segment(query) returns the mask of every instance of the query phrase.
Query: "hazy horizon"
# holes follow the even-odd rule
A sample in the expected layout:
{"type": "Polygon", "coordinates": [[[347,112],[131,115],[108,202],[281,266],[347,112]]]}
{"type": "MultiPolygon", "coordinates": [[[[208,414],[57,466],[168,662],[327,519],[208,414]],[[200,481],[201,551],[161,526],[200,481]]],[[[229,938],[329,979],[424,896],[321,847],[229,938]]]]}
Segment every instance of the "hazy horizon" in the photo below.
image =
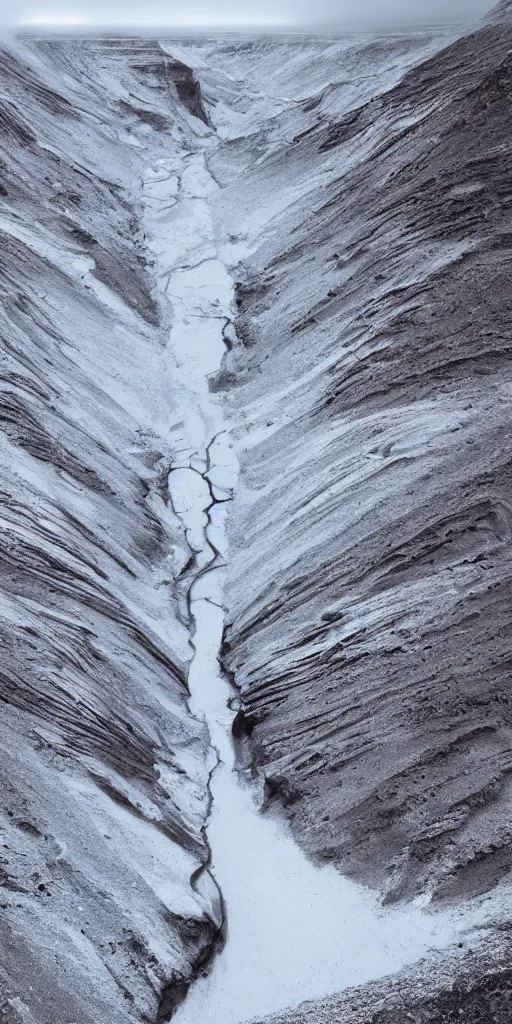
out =
{"type": "Polygon", "coordinates": [[[419,28],[453,22],[467,22],[482,16],[494,7],[496,3],[485,0],[417,0],[412,11],[408,0],[361,0],[356,4],[349,0],[279,0],[275,3],[263,0],[257,5],[246,1],[238,5],[232,0],[220,0],[183,6],[179,3],[156,2],[142,5],[133,1],[108,0],[104,4],[97,0],[23,0],[13,14],[11,0],[0,0],[0,24],[16,29],[64,29],[80,31],[110,29],[128,32],[144,28],[173,29],[187,28],[202,29],[287,29],[328,28],[332,30],[366,30],[419,28]]]}

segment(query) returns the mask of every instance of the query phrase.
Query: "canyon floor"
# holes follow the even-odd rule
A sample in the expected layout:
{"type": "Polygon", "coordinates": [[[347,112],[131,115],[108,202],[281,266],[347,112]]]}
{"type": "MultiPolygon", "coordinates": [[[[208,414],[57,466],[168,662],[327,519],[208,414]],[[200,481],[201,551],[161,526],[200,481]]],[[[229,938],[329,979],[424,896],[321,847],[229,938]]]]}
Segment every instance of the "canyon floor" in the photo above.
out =
{"type": "Polygon", "coordinates": [[[509,127],[512,87],[512,4],[504,0],[483,24],[407,35],[124,37],[24,36],[0,48],[1,422],[0,689],[1,715],[0,1018],[12,1024],[325,1024],[508,1024],[512,1018],[512,719],[510,682],[512,489],[511,366],[512,169],[509,127]]]}

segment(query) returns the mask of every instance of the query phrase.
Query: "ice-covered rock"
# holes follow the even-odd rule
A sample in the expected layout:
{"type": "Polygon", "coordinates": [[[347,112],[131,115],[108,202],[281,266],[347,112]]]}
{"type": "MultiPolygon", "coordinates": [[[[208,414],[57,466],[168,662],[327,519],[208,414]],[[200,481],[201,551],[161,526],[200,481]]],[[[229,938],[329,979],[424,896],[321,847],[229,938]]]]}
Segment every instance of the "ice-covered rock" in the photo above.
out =
{"type": "MultiPolygon", "coordinates": [[[[192,702],[189,687],[192,580],[205,602],[204,574],[218,538],[208,501],[230,496],[234,470],[225,453],[214,472],[205,443],[223,402],[242,470],[231,515],[224,664],[241,696],[234,727],[237,766],[264,781],[265,809],[285,816],[306,854],[370,886],[385,899],[458,904],[490,894],[489,911],[501,918],[508,899],[511,720],[508,695],[511,498],[509,255],[511,231],[508,139],[511,32],[502,23],[466,36],[275,38],[24,40],[0,51],[2,348],[1,420],[2,582],[0,589],[2,736],[1,1010],[12,1024],[123,1024],[166,1020],[223,939],[224,911],[210,867],[207,821],[211,806],[212,739],[203,720],[210,696],[203,677],[215,662],[214,642],[197,647],[192,702]],[[205,381],[194,376],[204,346],[213,375],[222,338],[228,352],[209,386],[215,411],[205,402],[205,381]],[[229,317],[231,286],[226,267],[236,279],[237,331],[229,317]]],[[[293,1020],[336,1020],[348,1007],[344,1000],[300,1011],[293,1020]]],[[[222,808],[248,816],[224,763],[222,808]]],[[[213,832],[232,858],[221,820],[213,817],[213,832]]],[[[368,990],[353,1000],[388,999],[388,988],[368,990]]],[[[230,725],[211,697],[219,729],[230,725]]]]}
{"type": "MultiPolygon", "coordinates": [[[[305,95],[303,70],[281,55],[282,77],[296,75],[302,91],[287,82],[288,106],[259,129],[259,158],[249,167],[247,137],[233,133],[212,164],[226,183],[222,202],[239,212],[238,337],[218,381],[239,424],[241,475],[231,522],[229,613],[223,660],[242,692],[238,726],[250,764],[265,776],[268,804],[283,806],[296,837],[312,856],[380,889],[388,901],[423,893],[440,900],[484,893],[506,875],[512,862],[510,831],[509,591],[510,587],[510,312],[508,298],[510,227],[508,133],[511,31],[487,27],[443,47],[407,72],[389,40],[387,54],[406,71],[397,84],[362,103],[325,107],[326,93],[305,95]]],[[[359,72],[369,77],[373,54],[358,47],[359,72]]],[[[263,94],[265,69],[257,80],[257,61],[249,65],[263,94]]]]}
{"type": "Polygon", "coordinates": [[[222,920],[217,888],[208,874],[209,848],[203,831],[209,807],[209,732],[188,707],[189,628],[180,595],[180,575],[190,555],[181,524],[168,503],[167,475],[178,458],[183,401],[168,345],[172,307],[157,286],[158,257],[145,244],[144,225],[152,200],[142,188],[151,161],[173,154],[179,168],[187,145],[206,130],[197,85],[190,71],[151,42],[36,41],[14,44],[0,53],[2,366],[0,455],[2,540],[0,601],[2,740],[1,987],[1,1012],[12,1022],[114,1024],[168,1018],[191,978],[212,953],[222,920]]]}

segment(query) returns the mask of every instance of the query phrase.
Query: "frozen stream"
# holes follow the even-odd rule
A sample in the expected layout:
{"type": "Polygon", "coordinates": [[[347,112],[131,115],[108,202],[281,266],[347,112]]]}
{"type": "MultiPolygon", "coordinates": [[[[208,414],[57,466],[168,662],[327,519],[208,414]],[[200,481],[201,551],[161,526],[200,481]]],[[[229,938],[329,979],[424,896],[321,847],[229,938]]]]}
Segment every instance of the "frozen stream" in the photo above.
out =
{"type": "Polygon", "coordinates": [[[169,492],[174,509],[183,521],[198,570],[188,596],[195,625],[195,654],[190,671],[191,711],[206,720],[211,734],[212,812],[208,833],[213,856],[212,871],[224,895],[228,922],[227,943],[208,978],[199,979],[174,1017],[178,1024],[236,1024],[394,971],[421,956],[430,946],[443,947],[455,938],[461,918],[428,914],[419,905],[383,912],[367,890],[341,877],[333,867],[315,868],[303,855],[281,822],[259,814],[255,791],[235,774],[231,733],[232,713],[228,708],[229,686],[220,673],[217,658],[222,636],[222,565],[226,550],[225,515],[236,478],[236,458],[219,399],[208,391],[207,375],[218,369],[224,351],[223,330],[232,313],[233,283],[217,252],[210,200],[217,187],[205,167],[205,151],[217,143],[213,133],[202,133],[190,143],[195,148],[155,162],[145,179],[146,211],[145,225],[162,283],[174,311],[168,355],[169,370],[182,386],[183,401],[179,467],[169,473],[169,492]]]}

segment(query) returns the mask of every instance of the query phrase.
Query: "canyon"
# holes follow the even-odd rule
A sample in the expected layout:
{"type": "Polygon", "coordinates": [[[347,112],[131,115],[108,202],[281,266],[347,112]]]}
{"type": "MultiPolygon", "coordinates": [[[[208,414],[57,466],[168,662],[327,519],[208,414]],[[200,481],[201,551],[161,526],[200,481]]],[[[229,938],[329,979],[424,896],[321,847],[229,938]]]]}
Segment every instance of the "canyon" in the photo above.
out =
{"type": "Polygon", "coordinates": [[[0,1016],[10,1024],[246,1024],[398,1024],[449,1021],[506,1024],[510,1016],[511,828],[510,594],[511,563],[510,299],[512,182],[508,128],[512,75],[512,4],[505,0],[483,24],[407,35],[371,36],[18,37],[0,48],[1,416],[1,716],[0,1016]]]}

